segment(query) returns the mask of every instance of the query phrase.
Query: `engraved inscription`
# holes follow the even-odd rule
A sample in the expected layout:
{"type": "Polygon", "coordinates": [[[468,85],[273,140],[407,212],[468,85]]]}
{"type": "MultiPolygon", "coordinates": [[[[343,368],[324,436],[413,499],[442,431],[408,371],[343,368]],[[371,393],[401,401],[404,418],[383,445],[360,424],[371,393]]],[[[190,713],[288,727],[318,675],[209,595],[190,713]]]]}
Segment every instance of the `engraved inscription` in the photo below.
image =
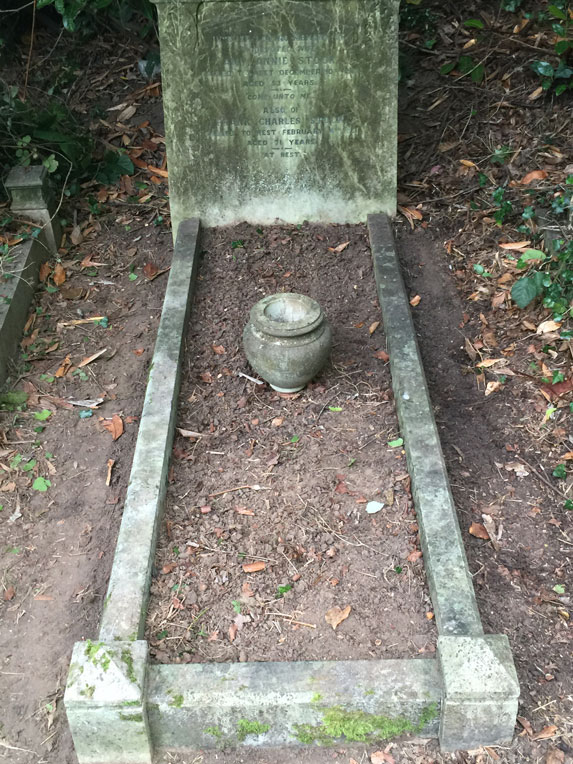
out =
{"type": "Polygon", "coordinates": [[[248,35],[234,35],[230,32],[221,30],[213,35],[212,43],[218,50],[218,59],[221,64],[218,71],[204,71],[201,81],[201,87],[232,103],[233,117],[217,119],[210,132],[211,139],[226,146],[241,139],[249,151],[266,158],[297,161],[327,139],[331,144],[352,133],[342,109],[330,98],[321,98],[321,94],[328,93],[334,84],[344,83],[347,88],[353,88],[354,72],[340,68],[333,55],[328,53],[325,39],[319,35],[301,35],[294,37],[252,38],[248,35]]]}

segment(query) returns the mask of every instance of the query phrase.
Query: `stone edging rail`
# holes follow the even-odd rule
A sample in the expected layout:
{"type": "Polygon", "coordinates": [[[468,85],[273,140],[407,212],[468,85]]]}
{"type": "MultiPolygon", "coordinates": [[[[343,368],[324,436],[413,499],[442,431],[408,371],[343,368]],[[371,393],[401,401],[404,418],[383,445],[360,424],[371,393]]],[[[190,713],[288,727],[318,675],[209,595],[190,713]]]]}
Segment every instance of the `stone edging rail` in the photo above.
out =
{"type": "Polygon", "coordinates": [[[439,738],[443,751],[506,742],[512,738],[520,691],[507,637],[483,633],[401,274],[389,222],[385,215],[370,215],[368,221],[378,291],[390,353],[394,393],[409,466],[424,555],[439,636],[437,659],[149,665],[146,642],[142,639],[157,532],[162,512],[175,421],[183,336],[193,292],[198,256],[199,220],[184,220],[180,225],[144,405],[128,491],[98,641],[78,642],[74,648],[65,696],[67,714],[80,764],[151,764],[154,749],[197,749],[245,745],[326,744],[344,740],[373,741],[409,732],[439,738]]]}

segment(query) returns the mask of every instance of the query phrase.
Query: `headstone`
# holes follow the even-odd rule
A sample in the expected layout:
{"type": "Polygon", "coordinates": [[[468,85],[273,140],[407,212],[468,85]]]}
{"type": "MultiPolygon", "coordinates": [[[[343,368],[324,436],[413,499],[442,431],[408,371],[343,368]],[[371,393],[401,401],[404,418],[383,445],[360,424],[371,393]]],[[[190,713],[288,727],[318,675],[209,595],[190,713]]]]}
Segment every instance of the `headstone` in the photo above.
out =
{"type": "Polygon", "coordinates": [[[398,0],[156,0],[158,5],[171,212],[175,236],[179,222],[186,217],[200,217],[205,225],[220,225],[240,221],[267,224],[278,218],[294,224],[307,220],[329,222],[359,222],[372,212],[394,213],[396,188],[398,58],[397,53],[398,0]]]}

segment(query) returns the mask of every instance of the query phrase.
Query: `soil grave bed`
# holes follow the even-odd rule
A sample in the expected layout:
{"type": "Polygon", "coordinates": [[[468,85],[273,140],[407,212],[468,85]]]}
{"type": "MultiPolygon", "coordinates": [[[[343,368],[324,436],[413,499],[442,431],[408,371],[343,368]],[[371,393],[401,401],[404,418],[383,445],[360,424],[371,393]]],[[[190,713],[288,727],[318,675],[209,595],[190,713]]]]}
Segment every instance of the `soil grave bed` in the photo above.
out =
{"type": "Polygon", "coordinates": [[[153,663],[407,658],[435,653],[436,630],[419,547],[418,530],[404,454],[400,445],[388,446],[399,437],[366,226],[256,226],[246,225],[205,230],[202,235],[202,258],[188,331],[173,458],[149,604],[146,633],[153,663]],[[331,359],[319,377],[299,394],[281,394],[242,375],[254,376],[243,353],[241,335],[251,306],[262,297],[282,290],[311,295],[323,308],[334,332],[331,359]],[[335,631],[324,617],[335,607],[351,611],[335,631]],[[365,509],[370,500],[385,504],[379,512],[369,515],[365,509]],[[254,562],[262,569],[251,573],[243,567],[254,562]]]}

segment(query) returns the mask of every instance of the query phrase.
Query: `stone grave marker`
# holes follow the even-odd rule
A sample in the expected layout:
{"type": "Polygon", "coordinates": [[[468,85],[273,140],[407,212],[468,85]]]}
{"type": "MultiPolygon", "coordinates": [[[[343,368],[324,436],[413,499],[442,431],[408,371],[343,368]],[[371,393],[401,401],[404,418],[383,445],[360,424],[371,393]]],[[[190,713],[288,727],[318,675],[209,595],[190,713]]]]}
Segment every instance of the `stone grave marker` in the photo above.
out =
{"type": "Polygon", "coordinates": [[[208,226],[243,221],[268,225],[278,218],[291,224],[309,220],[327,222],[360,222],[371,212],[394,213],[396,189],[397,101],[398,63],[397,58],[398,0],[156,0],[158,5],[171,212],[175,237],[180,220],[198,216],[208,226]]]}

